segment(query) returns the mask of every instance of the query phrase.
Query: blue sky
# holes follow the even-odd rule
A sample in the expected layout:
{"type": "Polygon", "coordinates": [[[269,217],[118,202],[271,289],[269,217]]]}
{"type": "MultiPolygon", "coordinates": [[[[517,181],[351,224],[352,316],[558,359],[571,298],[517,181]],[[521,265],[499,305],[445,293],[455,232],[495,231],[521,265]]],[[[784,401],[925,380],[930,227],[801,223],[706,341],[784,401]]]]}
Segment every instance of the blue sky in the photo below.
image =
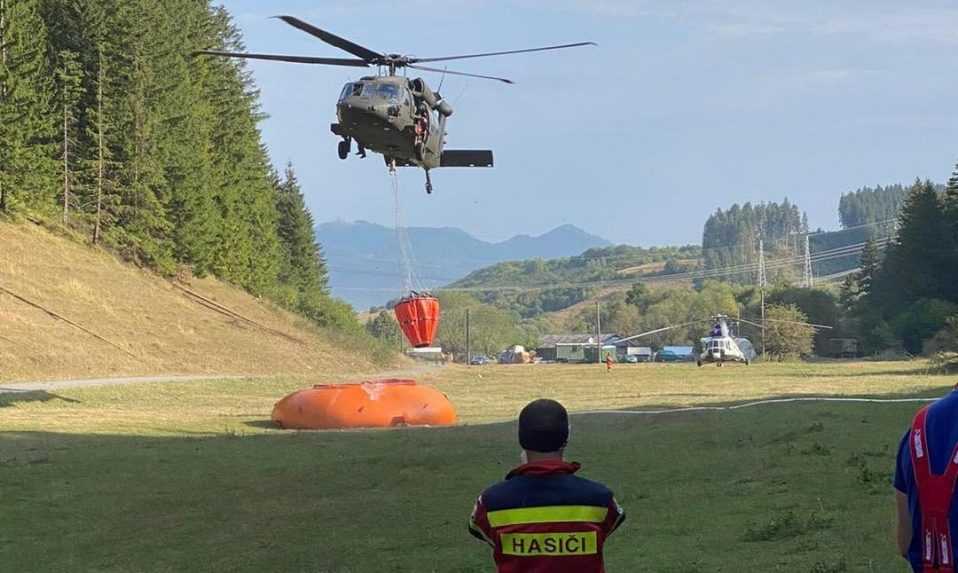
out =
{"type": "MultiPolygon", "coordinates": [[[[268,16],[290,13],[375,50],[429,57],[591,40],[600,46],[554,52],[450,62],[450,69],[510,77],[517,85],[447,76],[442,91],[457,111],[449,123],[449,148],[493,148],[496,168],[434,170],[435,194],[426,197],[421,170],[401,171],[403,219],[408,226],[458,226],[486,240],[501,240],[518,233],[537,234],[568,222],[617,242],[646,245],[700,242],[703,222],[712,211],[735,202],[791,199],[808,213],[812,227],[836,228],[838,196],[861,186],[911,181],[918,176],[944,182],[958,158],[958,9],[956,2],[871,0],[778,2],[772,0],[714,1],[527,0],[510,3],[454,0],[444,2],[356,0],[345,2],[225,0],[252,51],[328,56],[347,55],[268,16]]],[[[388,178],[380,156],[339,161],[329,125],[335,118],[335,101],[343,83],[361,74],[352,69],[257,62],[249,64],[261,89],[263,109],[270,117],[260,125],[275,164],[294,163],[316,221],[361,219],[391,225],[395,213],[388,178]]],[[[439,76],[423,73],[433,86],[439,76]]]]}

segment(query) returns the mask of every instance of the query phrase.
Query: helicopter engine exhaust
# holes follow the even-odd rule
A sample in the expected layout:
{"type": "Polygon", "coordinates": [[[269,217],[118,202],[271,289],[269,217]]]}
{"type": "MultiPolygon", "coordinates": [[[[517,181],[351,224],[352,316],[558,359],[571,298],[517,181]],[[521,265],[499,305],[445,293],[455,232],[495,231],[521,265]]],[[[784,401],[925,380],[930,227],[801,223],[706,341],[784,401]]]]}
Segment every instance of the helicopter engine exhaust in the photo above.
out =
{"type": "Polygon", "coordinates": [[[451,116],[453,113],[453,109],[450,104],[444,100],[440,100],[436,109],[442,116],[447,117],[451,116]]]}
{"type": "Polygon", "coordinates": [[[444,117],[450,117],[453,113],[453,109],[450,104],[443,100],[439,94],[432,91],[420,77],[410,81],[410,86],[414,95],[421,98],[433,109],[437,111],[444,117]]]}

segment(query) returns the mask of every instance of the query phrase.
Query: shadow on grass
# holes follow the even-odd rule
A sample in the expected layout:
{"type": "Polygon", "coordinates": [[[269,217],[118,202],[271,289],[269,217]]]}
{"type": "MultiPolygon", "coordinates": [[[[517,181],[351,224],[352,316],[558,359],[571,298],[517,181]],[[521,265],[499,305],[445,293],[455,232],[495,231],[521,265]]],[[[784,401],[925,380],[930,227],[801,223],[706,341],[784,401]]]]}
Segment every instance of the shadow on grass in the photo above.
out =
{"type": "Polygon", "coordinates": [[[757,398],[696,403],[688,405],[664,404],[645,404],[638,406],[571,412],[572,415],[586,415],[599,412],[660,412],[667,413],[672,411],[676,413],[702,411],[721,411],[721,409],[734,409],[749,404],[755,404],[755,407],[773,407],[778,405],[828,403],[839,405],[843,403],[868,403],[854,400],[881,400],[891,404],[900,403],[909,404],[908,400],[915,399],[916,410],[921,402],[917,400],[932,400],[942,397],[955,390],[955,386],[948,385],[918,391],[878,394],[867,394],[802,393],[773,395],[757,398]]]}
{"type": "Polygon", "coordinates": [[[25,390],[10,388],[0,387],[0,408],[6,407],[10,407],[17,403],[34,402],[48,402],[54,400],[58,400],[70,403],[81,403],[81,401],[40,390],[25,390]]]}
{"type": "Polygon", "coordinates": [[[849,372],[845,371],[838,373],[827,373],[817,372],[813,373],[793,372],[777,374],[776,377],[807,378],[848,378],[885,376],[890,377],[927,376],[945,376],[954,375],[954,372],[950,372],[943,368],[927,367],[928,366],[904,370],[900,369],[878,370],[871,370],[860,372],[849,372]]]}
{"type": "Polygon", "coordinates": [[[277,430],[282,429],[270,420],[253,420],[251,421],[244,421],[243,424],[250,427],[260,429],[270,429],[277,430]]]}

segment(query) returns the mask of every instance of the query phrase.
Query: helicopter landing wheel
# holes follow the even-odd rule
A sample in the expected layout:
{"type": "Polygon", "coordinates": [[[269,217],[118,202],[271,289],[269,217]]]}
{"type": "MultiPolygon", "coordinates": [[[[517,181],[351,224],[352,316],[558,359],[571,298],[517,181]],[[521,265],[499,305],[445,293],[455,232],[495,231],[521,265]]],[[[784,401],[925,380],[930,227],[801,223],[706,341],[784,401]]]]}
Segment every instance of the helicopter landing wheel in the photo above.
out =
{"type": "Polygon", "coordinates": [[[750,361],[749,360],[745,360],[745,365],[748,366],[750,365],[750,361]]]}
{"type": "Polygon", "coordinates": [[[338,155],[341,160],[345,160],[348,156],[350,152],[351,145],[351,141],[347,139],[342,140],[344,141],[339,142],[338,147],[338,155]]]}
{"type": "Polygon", "coordinates": [[[701,360],[697,360],[696,362],[698,367],[702,367],[703,364],[701,360]]]}

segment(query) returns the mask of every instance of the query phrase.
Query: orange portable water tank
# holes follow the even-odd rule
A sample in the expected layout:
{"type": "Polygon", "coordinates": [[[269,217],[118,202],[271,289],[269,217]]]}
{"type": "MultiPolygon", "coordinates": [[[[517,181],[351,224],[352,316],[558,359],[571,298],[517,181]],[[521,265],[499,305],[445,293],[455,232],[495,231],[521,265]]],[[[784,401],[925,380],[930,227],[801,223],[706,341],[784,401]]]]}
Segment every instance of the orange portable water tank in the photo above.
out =
{"type": "Polygon", "coordinates": [[[418,348],[431,346],[438,328],[440,315],[440,304],[438,298],[427,295],[414,294],[412,296],[404,298],[394,307],[394,312],[401,329],[412,346],[418,348]]]}
{"type": "Polygon", "coordinates": [[[287,429],[330,429],[433,425],[451,425],[456,423],[456,410],[443,393],[431,387],[418,385],[414,380],[388,379],[354,383],[327,385],[319,385],[295,392],[285,397],[274,406],[271,420],[280,427],[287,429]]]}

